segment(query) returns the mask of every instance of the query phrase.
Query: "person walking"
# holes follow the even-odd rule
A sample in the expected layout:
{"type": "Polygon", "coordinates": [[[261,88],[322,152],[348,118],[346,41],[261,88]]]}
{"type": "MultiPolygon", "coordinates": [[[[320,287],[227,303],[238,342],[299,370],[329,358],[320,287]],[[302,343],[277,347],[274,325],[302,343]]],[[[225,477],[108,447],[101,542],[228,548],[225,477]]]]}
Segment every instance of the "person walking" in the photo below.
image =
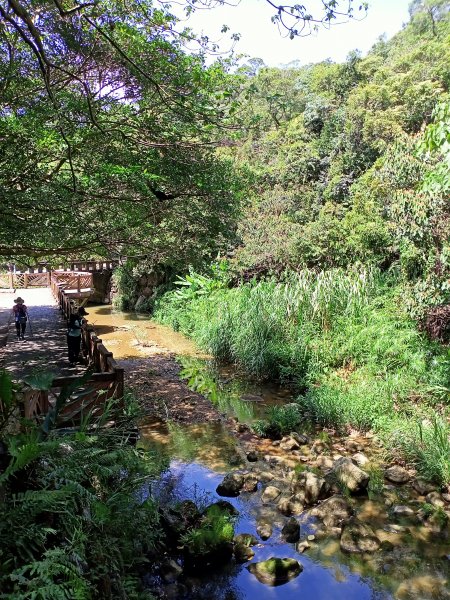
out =
{"type": "Polygon", "coordinates": [[[19,340],[24,338],[28,316],[28,309],[26,305],[25,306],[24,301],[20,296],[14,300],[15,305],[12,308],[12,312],[16,328],[17,338],[19,340]]]}
{"type": "Polygon", "coordinates": [[[77,363],[79,356],[81,344],[82,330],[83,325],[85,325],[86,321],[83,317],[88,315],[84,308],[80,308],[77,312],[71,315],[69,319],[69,323],[67,335],[68,352],[69,362],[72,367],[77,363]]]}

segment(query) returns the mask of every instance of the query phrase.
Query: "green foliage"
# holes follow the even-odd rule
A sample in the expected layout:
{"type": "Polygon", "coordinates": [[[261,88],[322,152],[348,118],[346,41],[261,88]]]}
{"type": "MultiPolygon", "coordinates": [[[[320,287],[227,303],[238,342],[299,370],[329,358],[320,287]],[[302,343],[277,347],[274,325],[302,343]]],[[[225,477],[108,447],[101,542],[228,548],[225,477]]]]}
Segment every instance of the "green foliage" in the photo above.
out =
{"type": "Polygon", "coordinates": [[[180,373],[180,377],[187,380],[188,387],[194,391],[198,392],[207,397],[218,409],[222,413],[235,415],[242,423],[253,419],[253,408],[251,403],[243,401],[240,398],[243,392],[237,380],[231,385],[223,385],[214,374],[214,371],[210,369],[204,360],[186,357],[179,357],[178,360],[182,366],[180,373]]]}
{"type": "Polygon", "coordinates": [[[177,322],[181,331],[191,336],[205,349],[221,360],[230,360],[253,376],[288,379],[305,392],[299,397],[295,416],[290,413],[290,407],[275,407],[266,421],[258,421],[252,426],[259,435],[277,436],[287,433],[298,425],[301,415],[322,425],[343,430],[350,426],[377,431],[390,447],[403,449],[420,470],[439,482],[447,479],[445,431],[437,444],[437,430],[424,429],[423,440],[405,433],[414,429],[423,409],[439,420],[438,411],[446,411],[450,376],[448,353],[436,344],[428,342],[402,307],[401,300],[403,289],[394,275],[382,275],[375,270],[356,270],[347,272],[337,269],[318,273],[303,271],[297,274],[285,273],[281,281],[268,279],[225,290],[217,290],[181,303],[170,292],[159,301],[155,317],[166,323],[177,322]],[[407,439],[411,445],[411,453],[407,448],[407,439]]]}
{"type": "Polygon", "coordinates": [[[398,435],[398,442],[410,460],[415,464],[418,471],[424,478],[442,485],[446,485],[450,480],[450,428],[444,419],[432,413],[428,418],[425,418],[415,426],[406,431],[401,431],[398,435]]]}
{"type": "Polygon", "coordinates": [[[368,495],[371,500],[376,499],[380,497],[382,493],[384,485],[384,473],[383,469],[376,465],[370,464],[364,466],[364,470],[370,477],[369,482],[367,488],[368,495]]]}
{"type": "Polygon", "coordinates": [[[212,505],[206,511],[202,519],[199,527],[192,528],[181,536],[181,541],[188,553],[194,556],[200,556],[206,553],[212,553],[225,544],[232,542],[234,535],[234,526],[232,517],[226,512],[218,506],[212,505]]]}
{"type": "Polygon", "coordinates": [[[432,0],[415,6],[410,24],[388,41],[380,40],[364,59],[354,51],[341,66],[328,61],[293,69],[260,69],[248,82],[253,92],[248,103],[259,115],[261,129],[251,129],[251,135],[235,152],[239,161],[252,169],[255,175],[250,190],[251,201],[239,226],[242,243],[234,255],[235,266],[247,275],[310,267],[323,269],[363,262],[385,268],[400,258],[405,271],[419,277],[425,268],[423,253],[435,234],[438,195],[448,188],[449,163],[444,157],[448,143],[448,93],[450,72],[448,0],[432,0]],[[417,133],[434,118],[434,123],[425,130],[422,156],[416,157],[417,133]],[[409,240],[421,235],[419,256],[411,258],[409,240]],[[274,113],[274,98],[287,109],[274,113]],[[421,20],[433,28],[419,26],[421,20]],[[268,197],[272,208],[267,210],[268,197]]]}
{"type": "Polygon", "coordinates": [[[291,432],[296,430],[302,421],[302,415],[299,407],[295,403],[283,406],[272,406],[268,408],[266,416],[264,420],[258,420],[252,423],[252,427],[256,433],[262,437],[268,437],[272,439],[279,439],[283,436],[291,432]]]}
{"type": "Polygon", "coordinates": [[[0,474],[3,511],[0,520],[0,597],[15,600],[34,598],[38,599],[142,597],[139,570],[157,543],[160,535],[157,507],[152,498],[142,498],[142,486],[163,467],[149,455],[138,451],[126,441],[130,419],[126,417],[115,429],[92,428],[87,422],[76,432],[62,435],[48,427],[45,438],[42,430],[29,425],[25,433],[1,435],[8,454],[8,465],[0,474]]]}

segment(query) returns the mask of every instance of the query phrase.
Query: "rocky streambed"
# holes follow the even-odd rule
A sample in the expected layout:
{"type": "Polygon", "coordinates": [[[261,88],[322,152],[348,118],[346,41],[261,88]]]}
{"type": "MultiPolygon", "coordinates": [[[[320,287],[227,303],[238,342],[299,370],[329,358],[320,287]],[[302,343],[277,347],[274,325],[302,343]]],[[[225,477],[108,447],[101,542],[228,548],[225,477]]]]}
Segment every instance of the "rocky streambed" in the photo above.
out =
{"type": "Polygon", "coordinates": [[[305,423],[281,440],[262,439],[253,433],[250,423],[270,406],[290,403],[290,391],[243,381],[230,369],[210,374],[196,348],[182,336],[134,314],[117,315],[104,307],[90,307],[92,320],[126,370],[127,382],[141,399],[150,420],[141,424],[141,446],[165,458],[169,466],[143,495],[158,498],[167,539],[152,559],[159,567],[145,576],[148,587],[155,597],[168,600],[294,600],[391,600],[450,600],[450,489],[440,489],[418,478],[414,471],[386,456],[381,446],[370,433],[364,435],[351,431],[343,435],[317,429],[305,423]],[[195,542],[197,527],[212,531],[210,541],[224,535],[216,555],[195,542]],[[217,504],[233,513],[234,532],[213,515],[217,504]],[[188,353],[182,373],[173,356],[188,353]]]}
{"type": "MultiPolygon", "coordinates": [[[[168,442],[166,450],[173,458],[170,467],[151,491],[166,505],[173,506],[188,501],[209,506],[220,501],[236,510],[236,536],[223,560],[209,560],[207,553],[197,559],[201,567],[192,570],[181,553],[168,550],[161,564],[161,570],[149,583],[159,598],[202,599],[298,598],[369,599],[449,599],[450,544],[448,519],[450,515],[449,490],[441,490],[416,477],[415,473],[397,464],[383,464],[381,451],[375,440],[355,433],[345,437],[293,433],[278,441],[256,438],[246,426],[236,423],[234,435],[221,425],[193,427],[191,442],[184,427],[184,447],[177,439],[168,442]],[[204,451],[209,442],[211,453],[204,451]]],[[[152,444],[152,435],[143,428],[143,443],[149,448],[152,444]]]]}

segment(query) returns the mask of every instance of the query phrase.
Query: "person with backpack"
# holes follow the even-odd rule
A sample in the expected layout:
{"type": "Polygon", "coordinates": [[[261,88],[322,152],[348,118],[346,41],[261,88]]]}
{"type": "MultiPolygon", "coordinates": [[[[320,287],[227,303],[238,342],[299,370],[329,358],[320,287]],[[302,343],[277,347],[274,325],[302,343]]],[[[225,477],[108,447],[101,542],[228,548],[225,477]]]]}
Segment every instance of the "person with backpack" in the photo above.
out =
{"type": "Polygon", "coordinates": [[[26,328],[28,317],[28,309],[26,305],[25,306],[24,301],[20,296],[14,300],[15,306],[13,306],[12,311],[16,329],[17,337],[18,340],[22,339],[23,341],[26,328]]]}
{"type": "Polygon", "coordinates": [[[83,317],[89,314],[81,307],[76,313],[70,315],[67,334],[68,354],[70,366],[73,366],[77,363],[79,356],[81,344],[82,330],[83,325],[85,325],[86,321],[83,317]]]}

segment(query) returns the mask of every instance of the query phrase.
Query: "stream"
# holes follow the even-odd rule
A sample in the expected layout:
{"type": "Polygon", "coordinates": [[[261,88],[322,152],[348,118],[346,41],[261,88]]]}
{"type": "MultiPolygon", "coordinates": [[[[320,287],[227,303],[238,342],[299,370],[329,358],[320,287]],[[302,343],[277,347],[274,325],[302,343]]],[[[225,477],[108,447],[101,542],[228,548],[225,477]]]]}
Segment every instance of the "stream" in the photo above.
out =
{"type": "Polygon", "coordinates": [[[318,519],[305,510],[296,518],[300,524],[300,541],[308,540],[309,547],[303,554],[296,551],[296,544],[283,541],[280,532],[288,518],[281,514],[274,503],[262,504],[261,491],[268,485],[278,485],[283,491],[289,484],[288,475],[302,459],[309,465],[324,465],[334,457],[362,451],[374,464],[382,466],[383,452],[372,437],[353,432],[345,437],[321,431],[308,424],[304,429],[314,446],[324,448],[318,456],[301,447],[307,456],[280,451],[279,443],[256,438],[243,426],[240,436],[238,423],[249,423],[263,416],[270,406],[293,402],[290,390],[273,384],[250,382],[230,368],[219,368],[190,341],[180,334],[143,316],[132,313],[113,313],[108,306],[89,306],[89,320],[95,327],[107,347],[120,362],[147,358],[150,369],[152,357],[163,354],[171,358],[176,355],[182,367],[181,376],[188,381],[190,388],[207,396],[223,416],[222,422],[192,423],[165,422],[151,417],[141,422],[139,446],[149,451],[156,451],[167,459],[169,466],[151,486],[151,493],[163,504],[188,499],[205,505],[220,499],[215,490],[227,472],[241,470],[253,472],[259,480],[257,492],[241,492],[237,498],[226,498],[239,512],[235,533],[253,533],[258,539],[253,563],[273,557],[294,558],[303,565],[303,571],[288,583],[275,587],[263,584],[246,568],[249,563],[239,564],[232,562],[223,567],[192,576],[182,574],[177,581],[168,583],[150,574],[147,581],[158,597],[176,600],[291,600],[301,598],[305,600],[450,600],[450,558],[449,525],[440,532],[430,529],[415,517],[392,515],[394,505],[411,506],[416,513],[425,500],[409,485],[397,485],[381,481],[379,493],[350,500],[359,519],[371,527],[383,544],[381,549],[371,554],[351,555],[341,552],[339,538],[335,532],[324,532],[318,519]],[[271,522],[273,534],[264,542],[257,536],[256,529],[260,522],[271,522]],[[248,463],[244,456],[250,449],[257,450],[259,460],[248,463]]]}

